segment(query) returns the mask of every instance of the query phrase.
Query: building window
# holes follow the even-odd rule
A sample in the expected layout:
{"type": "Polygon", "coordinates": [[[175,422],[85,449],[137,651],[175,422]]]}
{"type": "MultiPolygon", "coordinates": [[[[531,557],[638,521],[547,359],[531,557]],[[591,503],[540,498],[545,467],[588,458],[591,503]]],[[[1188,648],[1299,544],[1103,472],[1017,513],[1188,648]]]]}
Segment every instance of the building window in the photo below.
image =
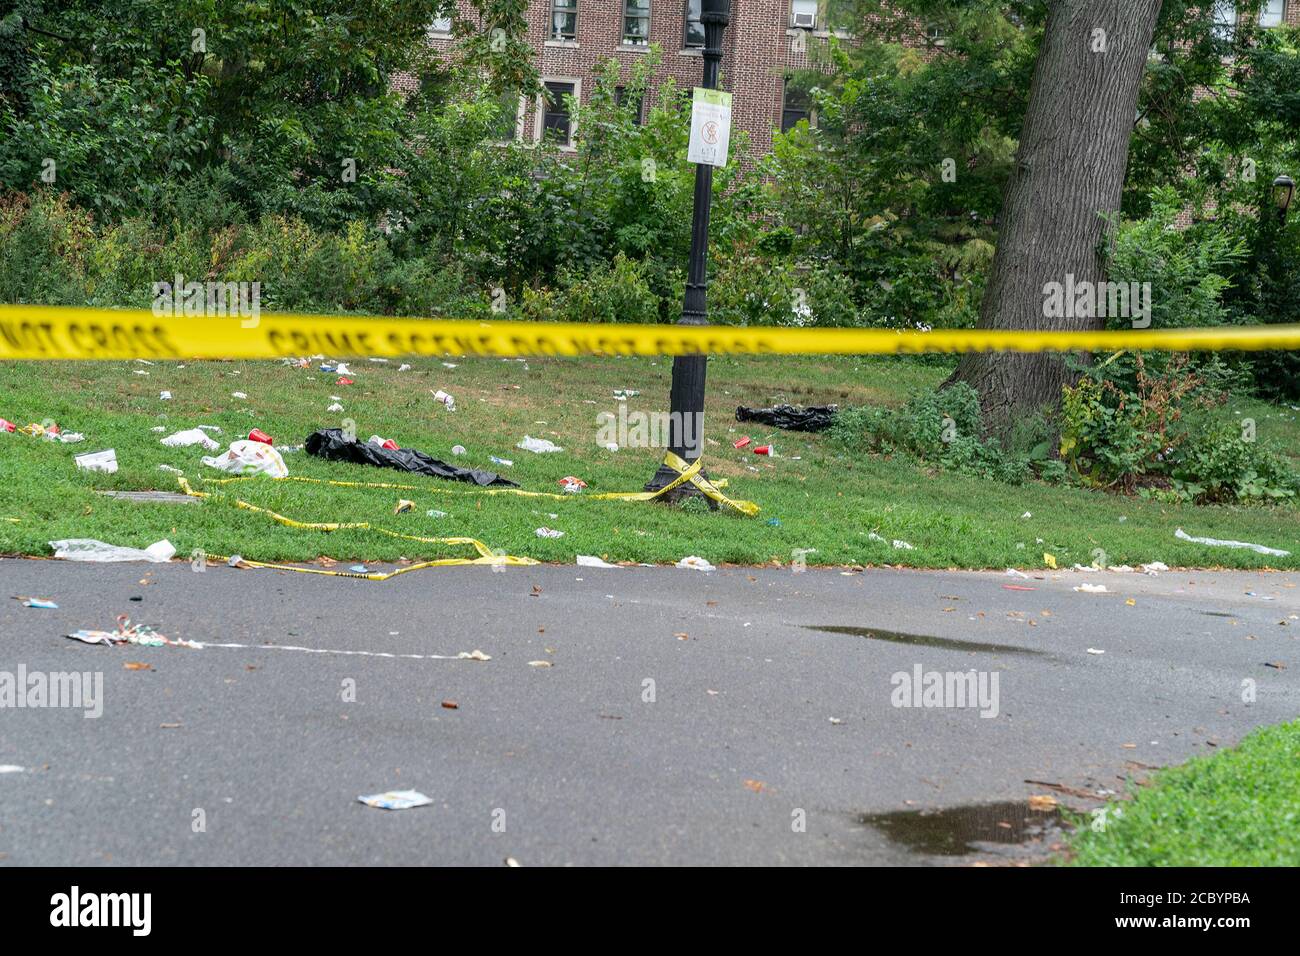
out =
{"type": "Polygon", "coordinates": [[[618,85],[615,89],[615,102],[621,108],[625,108],[632,112],[634,124],[638,126],[642,125],[642,117],[644,94],[637,94],[634,98],[630,98],[626,87],[618,85]]]}
{"type": "Polygon", "coordinates": [[[439,37],[444,37],[450,35],[452,28],[452,17],[436,17],[428,31],[430,36],[439,37]]]}
{"type": "Polygon", "coordinates": [[[497,115],[489,135],[494,142],[507,142],[516,140],[518,136],[518,129],[520,96],[518,92],[513,90],[501,93],[496,103],[497,115]]]}
{"type": "Polygon", "coordinates": [[[650,0],[624,0],[624,12],[623,43],[629,45],[647,45],[649,41],[650,25],[650,0]]]}
{"type": "Polygon", "coordinates": [[[791,9],[791,24],[792,28],[816,29],[818,25],[818,10],[819,0],[792,0],[791,9]]]}
{"type": "Polygon", "coordinates": [[[685,24],[684,33],[684,47],[689,48],[702,48],[705,43],[705,33],[701,19],[701,0],[686,0],[685,24]]]}
{"type": "Polygon", "coordinates": [[[551,39],[560,40],[576,40],[577,14],[577,0],[551,0],[551,7],[552,11],[550,35],[551,39]]]}
{"type": "Polygon", "coordinates": [[[1281,26],[1283,22],[1285,10],[1285,0],[1267,0],[1261,8],[1259,22],[1262,27],[1269,28],[1281,26]]]}
{"type": "Polygon", "coordinates": [[[1221,41],[1229,42],[1235,39],[1237,19],[1236,5],[1234,0],[1215,0],[1211,13],[1212,19],[1212,33],[1215,38],[1221,41]]]}
{"type": "Polygon", "coordinates": [[[545,81],[544,85],[545,91],[542,98],[541,111],[541,138],[546,141],[557,142],[565,147],[572,144],[572,121],[567,97],[576,95],[576,84],[572,82],[545,81]]]}
{"type": "Polygon", "coordinates": [[[786,78],[783,87],[783,99],[781,123],[781,130],[784,134],[793,128],[802,120],[812,121],[812,100],[807,90],[796,86],[790,78],[786,78]]]}

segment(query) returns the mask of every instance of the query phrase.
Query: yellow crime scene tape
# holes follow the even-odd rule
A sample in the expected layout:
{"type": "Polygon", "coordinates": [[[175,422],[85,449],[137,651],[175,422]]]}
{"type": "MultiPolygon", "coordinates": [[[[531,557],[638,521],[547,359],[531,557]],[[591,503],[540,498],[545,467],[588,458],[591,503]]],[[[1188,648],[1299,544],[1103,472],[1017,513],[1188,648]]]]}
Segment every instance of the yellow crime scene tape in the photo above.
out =
{"type": "MultiPolygon", "coordinates": [[[[401,574],[432,567],[479,565],[529,566],[540,564],[536,559],[495,552],[478,539],[467,537],[431,537],[412,535],[373,526],[368,522],[323,523],[299,521],[237,498],[233,502],[238,509],[263,514],[281,525],[296,529],[330,532],[340,530],[365,530],[391,537],[423,543],[473,547],[478,553],[478,558],[447,558],[420,562],[389,572],[358,572],[329,570],[255,561],[241,557],[241,563],[251,567],[378,581],[384,581],[401,574]]],[[[711,500],[749,516],[757,515],[760,509],[752,502],[727,498],[720,489],[727,481],[711,482],[700,474],[702,459],[689,464],[669,451],[663,462],[677,472],[679,476],[662,488],[652,492],[604,493],[582,496],[587,500],[651,501],[689,481],[711,500]]],[[[573,501],[573,495],[512,489],[451,490],[393,483],[356,482],[288,476],[284,478],[239,477],[220,479],[201,479],[210,484],[223,485],[239,482],[300,482],[343,487],[430,491],[443,494],[478,495],[511,494],[573,501]]],[[[211,499],[211,493],[195,490],[184,476],[178,476],[178,484],[186,495],[200,499],[211,499]]],[[[232,556],[205,554],[206,560],[227,561],[232,556]]]]}
{"type": "Polygon", "coordinates": [[[1175,329],[1098,330],[1094,331],[948,329],[916,330],[502,322],[437,319],[266,314],[256,320],[233,317],[157,317],[150,311],[26,305],[0,305],[0,360],[225,359],[271,359],[323,353],[335,358],[463,355],[501,357],[601,355],[808,354],[901,354],[1003,351],[1042,352],[1133,350],[1195,351],[1300,349],[1300,325],[1175,329]]]}

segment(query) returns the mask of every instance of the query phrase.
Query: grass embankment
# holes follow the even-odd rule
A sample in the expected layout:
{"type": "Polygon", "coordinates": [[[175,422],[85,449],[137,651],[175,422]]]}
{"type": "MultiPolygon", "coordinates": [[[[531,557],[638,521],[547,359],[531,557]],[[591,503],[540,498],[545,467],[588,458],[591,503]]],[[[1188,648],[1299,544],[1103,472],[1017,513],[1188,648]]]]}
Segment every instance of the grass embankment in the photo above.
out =
{"type": "MultiPolygon", "coordinates": [[[[1295,508],[1175,506],[1038,483],[1015,487],[930,470],[902,456],[854,458],[825,436],[780,432],[734,421],[734,406],[780,403],[900,404],[915,390],[937,386],[947,369],[906,359],[809,357],[720,357],[710,360],[705,464],[712,477],[730,479],[728,494],[760,504],[759,518],[645,504],[482,495],[465,485],[314,459],[301,452],[285,456],[293,476],[416,484],[415,492],[257,481],[226,487],[252,502],[305,521],[362,521],[418,535],[468,535],[514,554],[567,563],[580,553],[630,561],[670,562],[695,553],[715,562],[789,563],[793,549],[810,549],[809,564],[899,564],[920,567],[1041,567],[1047,551],[1063,566],[1090,562],[1097,547],[1114,563],[1164,562],[1172,566],[1300,567],[1300,512],[1295,508]],[[1191,544],[1173,538],[1179,525],[1191,534],[1258,542],[1294,552],[1288,559],[1191,544]],[[742,433],[775,445],[779,457],[765,458],[731,446],[742,433]],[[561,539],[538,539],[533,532],[543,525],[567,532],[561,539]],[[398,496],[416,501],[415,512],[392,515],[398,496]],[[449,512],[445,519],[427,517],[430,508],[449,512]],[[895,538],[914,549],[894,549],[895,538]]],[[[282,444],[301,444],[311,431],[354,419],[361,439],[375,433],[456,464],[493,469],[489,454],[515,461],[501,472],[531,490],[556,491],[563,475],[581,476],[593,491],[638,491],[656,468],[661,451],[625,448],[613,453],[598,446],[598,413],[618,411],[613,389],[638,389],[629,411],[660,409],[668,394],[671,364],[668,359],[592,358],[515,360],[415,360],[405,373],[394,363],[349,362],[356,384],[337,385],[337,375],[266,362],[0,363],[0,416],[22,424],[49,418],[88,437],[81,445],[52,444],[15,434],[0,436],[0,516],[21,519],[0,524],[0,553],[49,554],[48,540],[90,536],[137,547],[168,537],[183,556],[194,549],[264,560],[385,560],[465,554],[349,529],[328,534],[290,529],[215,500],[194,506],[109,500],[96,490],[176,489],[175,477],[157,468],[166,462],[191,476],[216,473],[199,464],[200,448],[165,448],[151,429],[218,425],[224,444],[258,426],[282,444]],[[115,447],[121,470],[113,475],[79,472],[73,454],[115,447]],[[563,445],[564,453],[536,455],[514,447],[525,433],[563,445]],[[429,391],[442,388],[456,396],[454,413],[438,405],[429,391]],[[333,395],[341,396],[344,412],[327,413],[333,395]],[[452,457],[454,444],[465,445],[467,455],[452,457]]],[[[1254,417],[1261,433],[1300,450],[1296,412],[1236,399],[1223,412],[1254,417]]]]}

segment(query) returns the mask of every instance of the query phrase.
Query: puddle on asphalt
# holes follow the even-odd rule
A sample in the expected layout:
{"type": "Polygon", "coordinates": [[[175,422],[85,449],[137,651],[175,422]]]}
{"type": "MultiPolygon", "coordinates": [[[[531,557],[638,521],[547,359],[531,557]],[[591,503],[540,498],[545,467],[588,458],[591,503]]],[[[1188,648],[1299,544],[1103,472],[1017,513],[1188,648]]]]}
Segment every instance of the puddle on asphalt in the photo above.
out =
{"type": "Polygon", "coordinates": [[[1042,651],[1010,645],[965,641],[934,636],[911,634],[875,628],[825,625],[821,626],[803,625],[807,629],[830,633],[843,634],[896,643],[958,651],[1013,654],[1040,656],[1042,651]]]}
{"type": "Polygon", "coordinates": [[[892,842],[918,854],[945,857],[961,856],[1024,844],[1063,833],[1059,808],[1041,810],[1032,808],[1023,800],[932,810],[913,810],[859,815],[858,822],[875,828],[892,842]]]}

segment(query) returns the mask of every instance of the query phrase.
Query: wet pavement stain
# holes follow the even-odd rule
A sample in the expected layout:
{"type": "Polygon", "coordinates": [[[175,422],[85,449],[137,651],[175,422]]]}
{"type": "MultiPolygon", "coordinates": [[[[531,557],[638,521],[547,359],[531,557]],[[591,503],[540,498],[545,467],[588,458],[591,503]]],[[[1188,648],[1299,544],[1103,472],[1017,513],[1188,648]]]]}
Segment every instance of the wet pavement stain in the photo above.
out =
{"type": "Polygon", "coordinates": [[[912,810],[859,815],[858,822],[872,827],[886,836],[890,841],[918,854],[945,857],[963,856],[1009,846],[1017,846],[1060,834],[1063,830],[1059,807],[1043,810],[1031,808],[1026,801],[1007,801],[998,803],[971,805],[934,810],[912,810]]]}
{"type": "Polygon", "coordinates": [[[1043,652],[1034,649],[1002,644],[974,642],[924,635],[918,635],[876,628],[827,625],[818,626],[810,625],[802,625],[807,629],[829,633],[842,634],[909,645],[968,652],[999,653],[1035,656],[1042,656],[1043,652]]]}

